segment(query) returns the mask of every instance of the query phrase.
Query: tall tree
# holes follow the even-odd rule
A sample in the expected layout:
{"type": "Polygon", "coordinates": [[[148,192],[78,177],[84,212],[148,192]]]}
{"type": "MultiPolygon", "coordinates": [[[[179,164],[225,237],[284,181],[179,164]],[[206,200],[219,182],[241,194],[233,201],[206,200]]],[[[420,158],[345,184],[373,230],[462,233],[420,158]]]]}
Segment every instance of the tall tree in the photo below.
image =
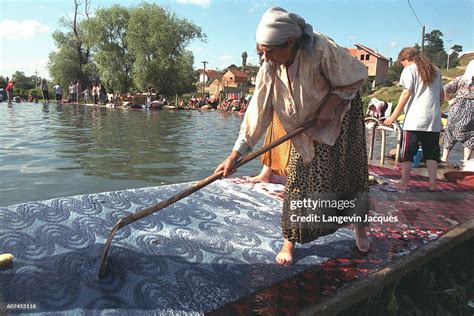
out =
{"type": "Polygon", "coordinates": [[[173,13],[157,5],[144,3],[137,7],[131,9],[126,40],[130,52],[134,61],[133,66],[134,81],[136,88],[143,91],[149,86],[153,86],[161,94],[171,94],[189,92],[192,87],[190,83],[194,78],[194,72],[192,66],[192,55],[184,50],[190,41],[196,39],[205,40],[205,36],[200,27],[185,19],[180,19],[173,13]],[[180,83],[180,79],[185,80],[180,83]]]}
{"type": "MultiPolygon", "coordinates": [[[[444,43],[442,39],[443,33],[439,30],[434,30],[429,33],[425,34],[426,45],[425,46],[425,54],[434,64],[440,68],[444,68],[447,66],[448,54],[445,50],[444,43]]],[[[450,63],[449,67],[457,66],[458,62],[458,53],[462,50],[462,46],[458,45],[454,45],[450,48],[453,50],[450,55],[449,62],[450,63]]]]}
{"type": "Polygon", "coordinates": [[[242,58],[242,67],[246,67],[246,63],[248,55],[246,51],[244,51],[241,56],[242,58]]]}
{"type": "Polygon", "coordinates": [[[95,76],[95,67],[90,64],[90,48],[84,42],[84,36],[82,28],[82,21],[79,17],[80,13],[79,11],[83,5],[84,11],[83,15],[87,19],[89,18],[90,0],[74,0],[74,12],[72,18],[68,16],[60,18],[59,23],[66,31],[57,30],[53,34],[53,38],[58,49],[49,55],[48,69],[54,81],[58,81],[64,86],[72,81],[81,80],[85,84],[93,80],[95,76]]]}
{"type": "Polygon", "coordinates": [[[16,81],[15,82],[15,88],[27,90],[35,88],[36,84],[36,81],[35,76],[29,76],[31,77],[26,76],[24,72],[18,71],[16,71],[12,76],[12,80],[16,81]]]}
{"type": "Polygon", "coordinates": [[[460,45],[456,45],[458,44],[451,46],[451,53],[449,61],[449,67],[454,67],[458,65],[459,63],[459,53],[463,51],[463,47],[460,45]]]}
{"type": "Polygon", "coordinates": [[[439,30],[434,30],[429,33],[425,33],[425,48],[427,52],[431,52],[436,53],[440,51],[444,51],[444,44],[442,39],[443,35],[443,33],[439,30]]]}
{"type": "Polygon", "coordinates": [[[133,64],[134,58],[129,52],[126,37],[130,16],[129,9],[118,5],[113,5],[112,7],[98,9],[94,17],[84,21],[83,25],[85,42],[92,48],[94,62],[97,64],[98,72],[102,82],[111,90],[117,92],[128,92],[131,82],[131,71],[133,64]]]}
{"type": "Polygon", "coordinates": [[[0,76],[0,89],[2,89],[6,87],[7,83],[7,79],[6,79],[7,77],[0,76]]]}
{"type": "Polygon", "coordinates": [[[447,55],[444,49],[444,44],[442,39],[443,33],[439,30],[434,30],[429,33],[425,33],[425,54],[437,67],[442,67],[446,65],[447,55]]]}

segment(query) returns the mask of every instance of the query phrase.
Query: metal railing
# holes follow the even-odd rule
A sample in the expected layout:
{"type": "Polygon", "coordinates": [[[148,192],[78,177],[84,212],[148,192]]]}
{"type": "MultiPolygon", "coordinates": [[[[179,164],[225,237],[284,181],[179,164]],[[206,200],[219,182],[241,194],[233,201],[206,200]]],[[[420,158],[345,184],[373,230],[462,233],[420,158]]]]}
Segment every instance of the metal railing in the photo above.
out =
{"type": "Polygon", "coordinates": [[[368,156],[371,161],[373,158],[374,149],[376,133],[378,131],[382,132],[381,133],[381,144],[380,165],[384,165],[385,161],[386,132],[397,132],[397,138],[395,158],[395,164],[397,164],[399,160],[399,156],[401,143],[401,128],[399,123],[395,121],[391,126],[387,126],[383,125],[383,121],[387,118],[383,117],[379,119],[374,117],[366,117],[364,121],[365,123],[366,129],[371,122],[374,125],[370,126],[371,132],[369,147],[369,151],[368,156]]]}

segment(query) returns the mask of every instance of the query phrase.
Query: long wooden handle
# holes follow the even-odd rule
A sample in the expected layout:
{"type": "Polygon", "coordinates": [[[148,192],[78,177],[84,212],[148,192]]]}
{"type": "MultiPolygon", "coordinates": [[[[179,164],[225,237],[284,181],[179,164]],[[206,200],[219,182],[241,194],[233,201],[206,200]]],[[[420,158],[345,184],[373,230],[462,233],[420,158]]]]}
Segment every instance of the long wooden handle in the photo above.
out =
{"type": "MultiPolygon", "coordinates": [[[[223,177],[223,171],[218,172],[218,173],[211,175],[179,193],[167,199],[156,204],[143,209],[122,219],[123,225],[124,226],[158,211],[186,197],[195,192],[219,179],[223,177]]],[[[311,121],[298,128],[275,141],[253,152],[239,160],[234,167],[234,171],[264,153],[274,148],[295,136],[301,133],[305,130],[315,125],[315,121],[311,121]]]]}
{"type": "MultiPolygon", "coordinates": [[[[223,170],[198,182],[189,188],[167,199],[156,204],[140,210],[121,219],[116,223],[109,234],[109,235],[104,246],[98,276],[99,278],[105,274],[107,263],[108,252],[113,239],[118,230],[125,226],[160,210],[184,198],[215,181],[219,179],[223,176],[223,170]]],[[[311,121],[289,133],[284,136],[241,159],[235,164],[234,171],[238,168],[264,153],[272,149],[293,137],[301,133],[305,130],[315,125],[315,121],[311,121]]]]}

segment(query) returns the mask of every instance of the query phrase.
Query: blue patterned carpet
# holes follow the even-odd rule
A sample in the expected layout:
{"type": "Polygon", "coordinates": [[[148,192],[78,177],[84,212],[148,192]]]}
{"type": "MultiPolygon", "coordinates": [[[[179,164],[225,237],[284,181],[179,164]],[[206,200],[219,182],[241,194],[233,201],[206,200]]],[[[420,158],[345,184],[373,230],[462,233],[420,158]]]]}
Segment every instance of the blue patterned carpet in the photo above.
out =
{"type": "Polygon", "coordinates": [[[206,313],[271,285],[336,255],[354,248],[353,234],[347,228],[296,249],[297,263],[289,268],[276,265],[274,259],[282,243],[280,224],[281,201],[238,181],[220,180],[167,208],[120,230],[113,240],[109,255],[109,272],[106,278],[97,279],[101,253],[108,234],[117,220],[140,208],[152,205],[173,195],[190,185],[190,183],[133,190],[84,195],[23,204],[0,208],[0,253],[13,253],[15,262],[8,268],[0,270],[0,305],[4,307],[8,303],[35,303],[37,308],[30,312],[48,312],[73,313],[80,311],[120,312],[132,315],[154,313],[180,314],[185,313],[206,313]]]}

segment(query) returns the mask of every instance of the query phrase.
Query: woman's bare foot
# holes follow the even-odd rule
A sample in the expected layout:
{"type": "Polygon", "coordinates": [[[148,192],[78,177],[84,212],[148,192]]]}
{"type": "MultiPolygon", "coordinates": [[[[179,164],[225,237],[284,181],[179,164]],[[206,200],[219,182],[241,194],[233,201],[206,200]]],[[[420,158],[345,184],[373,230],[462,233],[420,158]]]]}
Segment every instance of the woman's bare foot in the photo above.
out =
{"type": "Polygon", "coordinates": [[[291,265],[293,262],[293,257],[294,243],[289,241],[290,240],[285,239],[282,248],[276,257],[276,261],[278,264],[285,265],[291,265]]]}
{"type": "Polygon", "coordinates": [[[365,227],[363,227],[355,226],[354,228],[356,243],[356,245],[361,252],[365,253],[369,251],[371,244],[370,246],[370,241],[367,235],[367,233],[365,227]]]}
{"type": "Polygon", "coordinates": [[[262,169],[259,175],[252,177],[249,178],[250,181],[254,183],[263,182],[267,183],[270,182],[270,178],[272,173],[272,170],[268,167],[269,166],[263,165],[262,169]]]}
{"type": "Polygon", "coordinates": [[[395,184],[394,185],[393,187],[399,190],[408,190],[408,183],[405,183],[399,182],[395,184]]]}
{"type": "Polygon", "coordinates": [[[260,173],[259,175],[253,177],[249,177],[248,180],[253,183],[269,183],[270,181],[270,175],[268,175],[260,173]]]}

